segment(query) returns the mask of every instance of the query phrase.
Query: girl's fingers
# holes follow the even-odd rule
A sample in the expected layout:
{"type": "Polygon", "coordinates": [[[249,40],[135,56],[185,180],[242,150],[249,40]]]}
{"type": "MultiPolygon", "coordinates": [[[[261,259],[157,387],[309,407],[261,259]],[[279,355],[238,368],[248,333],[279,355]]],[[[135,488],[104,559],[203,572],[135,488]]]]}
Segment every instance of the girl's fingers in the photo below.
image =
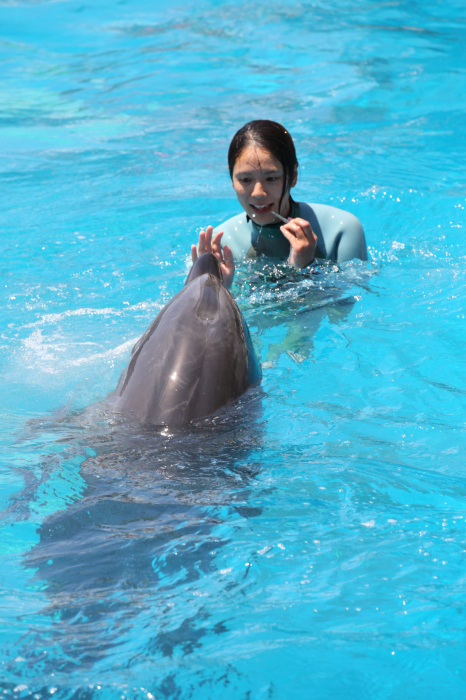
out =
{"type": "Polygon", "coordinates": [[[223,235],[223,232],[220,232],[216,233],[212,241],[212,251],[219,261],[221,262],[223,261],[223,257],[221,245],[221,239],[223,235]]]}
{"type": "Polygon", "coordinates": [[[221,247],[221,240],[224,232],[217,232],[212,241],[212,251],[221,265],[224,285],[228,290],[231,286],[234,278],[235,271],[235,267],[232,250],[228,245],[224,245],[223,251],[221,247]]]}
{"type": "Polygon", "coordinates": [[[225,265],[229,268],[233,267],[234,270],[234,261],[233,254],[230,247],[226,244],[223,250],[225,265]]]}
{"type": "Polygon", "coordinates": [[[223,279],[225,287],[229,289],[232,285],[235,273],[235,266],[233,256],[231,249],[228,245],[225,245],[223,250],[224,258],[224,262],[222,266],[223,279]]]}
{"type": "Polygon", "coordinates": [[[191,245],[191,257],[194,264],[198,257],[206,252],[213,253],[221,265],[224,279],[224,283],[227,288],[231,287],[235,272],[235,266],[232,252],[229,246],[225,246],[222,251],[221,241],[224,232],[220,231],[213,235],[213,227],[209,225],[206,230],[199,233],[199,237],[198,246],[191,245]]]}
{"type": "Polygon", "coordinates": [[[280,229],[287,239],[292,243],[293,239],[303,242],[309,241],[309,243],[314,244],[317,240],[317,238],[308,222],[302,219],[298,218],[289,221],[289,223],[281,227],[280,229]]]}
{"type": "Polygon", "coordinates": [[[299,227],[304,236],[313,244],[317,239],[313,231],[309,222],[300,218],[293,220],[299,227]]]}
{"type": "Polygon", "coordinates": [[[206,252],[212,252],[212,238],[213,228],[210,224],[206,229],[205,238],[205,242],[206,252]]]}
{"type": "Polygon", "coordinates": [[[206,252],[206,232],[202,231],[199,234],[198,248],[198,252],[199,256],[206,252]]]}
{"type": "Polygon", "coordinates": [[[301,238],[304,235],[299,227],[294,224],[286,224],[288,225],[283,225],[280,229],[284,236],[292,243],[297,240],[299,240],[299,234],[301,234],[301,238]]]}
{"type": "Polygon", "coordinates": [[[212,226],[208,226],[205,231],[201,230],[199,234],[198,250],[199,256],[207,252],[212,252],[212,244],[211,246],[213,228],[212,226]]]}

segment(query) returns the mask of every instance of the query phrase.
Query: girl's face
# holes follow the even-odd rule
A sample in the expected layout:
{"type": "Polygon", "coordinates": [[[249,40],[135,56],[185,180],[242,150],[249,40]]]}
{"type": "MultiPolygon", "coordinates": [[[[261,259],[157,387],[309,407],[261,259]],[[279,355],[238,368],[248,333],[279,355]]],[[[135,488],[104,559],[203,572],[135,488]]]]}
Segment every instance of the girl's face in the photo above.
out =
{"type": "MultiPolygon", "coordinates": [[[[242,150],[235,163],[232,178],[233,186],[239,202],[249,217],[260,226],[275,223],[278,219],[270,212],[274,211],[286,217],[289,213],[290,208],[289,199],[289,190],[284,194],[280,211],[279,204],[282,194],[284,179],[284,168],[277,159],[268,151],[262,147],[251,144],[242,150]]],[[[295,186],[297,179],[297,164],[291,186],[295,186]]]]}

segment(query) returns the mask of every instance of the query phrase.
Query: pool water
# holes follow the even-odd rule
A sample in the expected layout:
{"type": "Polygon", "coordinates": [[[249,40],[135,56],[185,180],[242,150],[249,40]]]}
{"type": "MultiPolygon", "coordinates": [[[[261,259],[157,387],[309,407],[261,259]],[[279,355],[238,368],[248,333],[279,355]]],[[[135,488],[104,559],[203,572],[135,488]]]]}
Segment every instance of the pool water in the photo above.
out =
{"type": "Polygon", "coordinates": [[[465,634],[466,499],[465,434],[466,374],[464,362],[466,281],[464,235],[466,196],[466,8],[463,0],[250,2],[44,1],[0,0],[1,355],[1,689],[5,698],[114,699],[289,699],[454,700],[466,697],[465,634]],[[182,284],[189,268],[188,251],[201,226],[217,224],[238,212],[225,164],[229,139],[244,122],[266,117],[285,123],[295,140],[301,169],[294,199],[332,204],[353,212],[364,223],[371,261],[323,265],[313,277],[263,260],[239,264],[233,292],[248,322],[263,368],[263,383],[222,414],[184,430],[148,430],[112,414],[104,402],[126,364],[133,343],[182,284]]]}

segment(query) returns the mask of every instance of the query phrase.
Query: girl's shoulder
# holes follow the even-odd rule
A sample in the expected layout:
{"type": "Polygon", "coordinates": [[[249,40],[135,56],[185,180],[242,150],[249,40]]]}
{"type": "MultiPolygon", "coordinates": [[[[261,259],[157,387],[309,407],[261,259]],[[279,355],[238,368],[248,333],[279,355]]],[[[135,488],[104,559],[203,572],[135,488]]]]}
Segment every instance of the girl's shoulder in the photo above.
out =
{"type": "MultiPolygon", "coordinates": [[[[367,247],[363,228],[358,218],[350,212],[325,204],[299,202],[299,216],[309,222],[318,239],[318,256],[323,258],[342,262],[356,258],[367,261],[367,247]]],[[[225,221],[214,229],[214,234],[223,230],[222,247],[226,244],[230,246],[235,259],[243,258],[247,256],[254,241],[255,233],[253,224],[244,211],[225,221]]]]}
{"type": "Polygon", "coordinates": [[[314,203],[307,203],[299,202],[300,217],[309,222],[318,239],[318,247],[323,258],[342,262],[356,258],[367,261],[367,248],[364,231],[361,223],[355,215],[347,211],[330,205],[314,203]]]}

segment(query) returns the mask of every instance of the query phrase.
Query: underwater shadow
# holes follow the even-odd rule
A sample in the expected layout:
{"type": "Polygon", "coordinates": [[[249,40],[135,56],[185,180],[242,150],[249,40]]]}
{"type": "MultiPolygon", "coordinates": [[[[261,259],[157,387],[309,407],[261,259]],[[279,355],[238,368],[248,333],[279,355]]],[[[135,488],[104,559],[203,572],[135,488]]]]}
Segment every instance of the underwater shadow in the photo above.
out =
{"type": "Polygon", "coordinates": [[[357,291],[363,290],[370,292],[369,281],[375,271],[362,262],[343,268],[330,260],[317,266],[313,272],[297,272],[286,263],[250,260],[239,272],[237,283],[242,295],[240,305],[254,334],[255,346],[261,351],[263,369],[276,364],[282,354],[286,354],[298,365],[311,357],[314,346],[313,339],[324,321],[339,325],[346,322],[358,299],[357,291]],[[267,332],[282,325],[286,330],[285,336],[280,342],[267,342],[266,336],[267,332]]]}
{"type": "MultiPolygon", "coordinates": [[[[261,466],[258,461],[262,446],[262,390],[258,386],[213,417],[196,421],[186,428],[147,427],[111,412],[105,403],[49,421],[36,421],[28,427],[29,433],[54,431],[64,448],[59,461],[81,454],[80,475],[85,484],[83,495],[65,509],[45,518],[38,531],[40,540],[24,558],[24,567],[34,571],[33,583],[46,593],[49,602],[41,614],[52,623],[45,633],[32,629],[24,640],[22,655],[33,665],[37,660],[36,648],[55,646],[55,659],[40,661],[45,674],[58,664],[63,675],[92,669],[97,665],[109,668],[133,635],[141,635],[140,644],[145,653],[166,656],[191,654],[205,634],[221,634],[224,630],[222,623],[209,624],[210,614],[201,594],[197,605],[174,607],[188,590],[201,589],[217,572],[218,553],[231,536],[218,534],[225,524],[231,535],[232,521],[258,516],[262,511],[252,503],[254,478],[261,466]],[[151,622],[141,630],[141,618],[151,622]]],[[[25,494],[18,494],[17,501],[24,509],[24,500],[35,498],[30,483],[25,494]]],[[[124,662],[131,667],[131,656],[124,662]]]]}

